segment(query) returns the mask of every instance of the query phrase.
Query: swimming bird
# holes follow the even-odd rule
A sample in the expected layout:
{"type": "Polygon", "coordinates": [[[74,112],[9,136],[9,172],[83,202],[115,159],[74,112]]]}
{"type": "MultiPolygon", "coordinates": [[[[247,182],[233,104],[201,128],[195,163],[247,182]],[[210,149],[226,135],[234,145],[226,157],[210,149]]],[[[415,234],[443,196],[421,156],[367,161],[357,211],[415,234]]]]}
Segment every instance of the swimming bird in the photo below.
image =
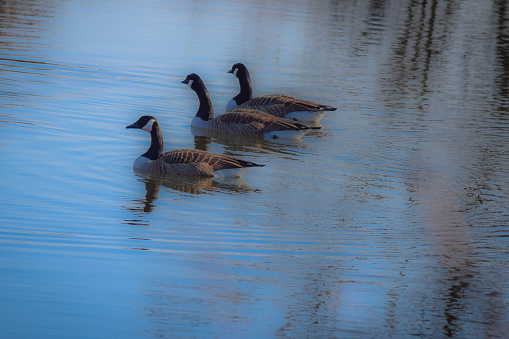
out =
{"type": "Polygon", "coordinates": [[[252,85],[249,72],[244,64],[240,63],[236,63],[228,73],[231,73],[238,78],[240,86],[240,90],[239,94],[230,100],[226,107],[226,111],[230,111],[237,108],[248,108],[266,112],[275,116],[300,121],[318,122],[324,116],[327,111],[335,111],[337,108],[281,94],[271,94],[253,98],[253,94],[252,85]]]}
{"type": "Polygon", "coordinates": [[[196,73],[190,73],[182,83],[187,84],[198,96],[200,105],[196,114],[191,123],[192,127],[211,131],[234,135],[247,136],[264,136],[270,138],[299,138],[312,129],[318,129],[321,127],[310,127],[289,119],[281,118],[262,112],[251,109],[242,108],[233,110],[224,114],[214,117],[214,111],[212,105],[210,96],[206,87],[201,78],[196,73]]]}
{"type": "Polygon", "coordinates": [[[157,119],[152,116],[142,116],[137,121],[125,127],[129,129],[141,129],[150,133],[151,137],[151,144],[147,152],[146,152],[136,159],[133,165],[135,169],[146,171],[154,174],[167,175],[192,175],[210,177],[224,175],[224,176],[241,177],[249,167],[264,167],[262,165],[240,159],[234,156],[214,154],[204,151],[193,149],[178,149],[166,152],[163,151],[163,137],[160,125],[157,119]]]}

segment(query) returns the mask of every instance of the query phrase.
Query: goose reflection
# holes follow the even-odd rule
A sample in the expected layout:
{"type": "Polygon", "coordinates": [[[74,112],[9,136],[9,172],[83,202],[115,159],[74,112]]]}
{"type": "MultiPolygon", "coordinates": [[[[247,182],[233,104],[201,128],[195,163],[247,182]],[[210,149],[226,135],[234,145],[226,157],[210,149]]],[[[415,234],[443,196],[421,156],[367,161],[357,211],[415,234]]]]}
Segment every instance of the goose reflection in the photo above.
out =
{"type": "MultiPolygon", "coordinates": [[[[292,154],[299,153],[298,150],[304,150],[308,149],[306,143],[301,139],[284,139],[268,140],[263,138],[239,136],[198,129],[191,127],[191,131],[194,137],[195,149],[206,151],[210,151],[210,146],[212,142],[222,145],[226,151],[235,152],[242,152],[260,154],[276,153],[283,154],[292,154]]],[[[313,130],[307,134],[310,135],[317,135],[324,132],[321,130],[313,130]]],[[[314,125],[320,126],[316,122],[314,125]]]]}
{"type": "MultiPolygon", "coordinates": [[[[146,193],[144,198],[134,199],[134,206],[129,208],[130,211],[141,213],[150,213],[154,211],[157,206],[156,201],[158,200],[161,186],[170,189],[180,195],[198,195],[207,194],[211,195],[219,193],[236,194],[259,191],[246,184],[242,178],[218,177],[176,176],[150,174],[143,171],[133,170],[138,181],[144,183],[146,193]]],[[[129,220],[128,223],[135,224],[146,225],[147,221],[135,220],[129,220]]]]}

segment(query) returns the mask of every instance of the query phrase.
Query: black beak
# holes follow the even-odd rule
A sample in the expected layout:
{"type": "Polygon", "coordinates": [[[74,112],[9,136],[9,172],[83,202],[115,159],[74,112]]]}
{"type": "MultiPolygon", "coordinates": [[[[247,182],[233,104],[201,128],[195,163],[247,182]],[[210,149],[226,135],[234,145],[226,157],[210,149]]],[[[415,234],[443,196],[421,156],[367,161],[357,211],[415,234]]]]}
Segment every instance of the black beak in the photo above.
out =
{"type": "Polygon", "coordinates": [[[135,123],[134,123],[125,127],[128,129],[138,129],[140,128],[138,124],[137,123],[136,121],[135,123]]]}
{"type": "Polygon", "coordinates": [[[229,70],[228,73],[233,74],[233,70],[229,70]]]}
{"type": "Polygon", "coordinates": [[[183,81],[180,83],[187,84],[188,84],[189,81],[187,79],[183,81]]]}

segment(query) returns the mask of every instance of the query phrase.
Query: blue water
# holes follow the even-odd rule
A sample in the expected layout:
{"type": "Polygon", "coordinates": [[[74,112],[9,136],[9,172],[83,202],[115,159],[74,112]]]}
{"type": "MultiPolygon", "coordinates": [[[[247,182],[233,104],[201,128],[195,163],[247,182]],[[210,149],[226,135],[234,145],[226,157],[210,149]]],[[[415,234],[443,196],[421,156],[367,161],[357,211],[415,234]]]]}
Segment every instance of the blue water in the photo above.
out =
{"type": "Polygon", "coordinates": [[[397,338],[412,337],[504,338],[509,330],[508,238],[509,234],[509,72],[507,50],[509,20],[506,2],[306,1],[102,1],[8,1],[0,7],[0,338],[166,338],[185,337],[397,338]],[[217,115],[238,91],[238,82],[228,71],[235,62],[244,62],[250,70],[255,94],[284,93],[338,107],[320,121],[321,128],[294,142],[201,137],[193,135],[189,125],[199,105],[195,94],[181,82],[191,71],[200,75],[208,86],[217,115]],[[134,172],[131,163],[150,146],[148,133],[124,128],[146,113],[157,117],[163,129],[165,149],[194,148],[238,156],[267,166],[249,170],[240,180],[172,178],[157,179],[134,172]]]}

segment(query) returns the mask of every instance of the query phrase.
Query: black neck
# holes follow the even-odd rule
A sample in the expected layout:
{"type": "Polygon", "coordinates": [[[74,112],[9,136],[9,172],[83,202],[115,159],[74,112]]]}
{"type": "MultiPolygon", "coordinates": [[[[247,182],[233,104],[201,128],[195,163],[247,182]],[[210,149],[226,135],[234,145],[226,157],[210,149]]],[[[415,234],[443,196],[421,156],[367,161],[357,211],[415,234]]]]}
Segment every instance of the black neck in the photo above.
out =
{"type": "Polygon", "coordinates": [[[200,104],[196,116],[206,121],[210,120],[214,118],[214,111],[212,105],[211,99],[207,89],[203,83],[196,83],[193,87],[199,99],[200,104]]]}
{"type": "MultiPolygon", "coordinates": [[[[250,76],[247,70],[244,71],[246,72],[242,72],[238,77],[240,86],[240,91],[238,95],[233,98],[237,103],[239,105],[240,105],[252,99],[253,97],[252,85],[251,81],[250,76]]],[[[241,70],[238,71],[241,72],[241,70]]]]}
{"type": "Polygon", "coordinates": [[[151,143],[150,147],[147,152],[142,155],[143,156],[152,160],[155,160],[162,156],[164,152],[163,149],[163,136],[158,121],[154,121],[151,132],[150,131],[151,137],[151,143]]]}

